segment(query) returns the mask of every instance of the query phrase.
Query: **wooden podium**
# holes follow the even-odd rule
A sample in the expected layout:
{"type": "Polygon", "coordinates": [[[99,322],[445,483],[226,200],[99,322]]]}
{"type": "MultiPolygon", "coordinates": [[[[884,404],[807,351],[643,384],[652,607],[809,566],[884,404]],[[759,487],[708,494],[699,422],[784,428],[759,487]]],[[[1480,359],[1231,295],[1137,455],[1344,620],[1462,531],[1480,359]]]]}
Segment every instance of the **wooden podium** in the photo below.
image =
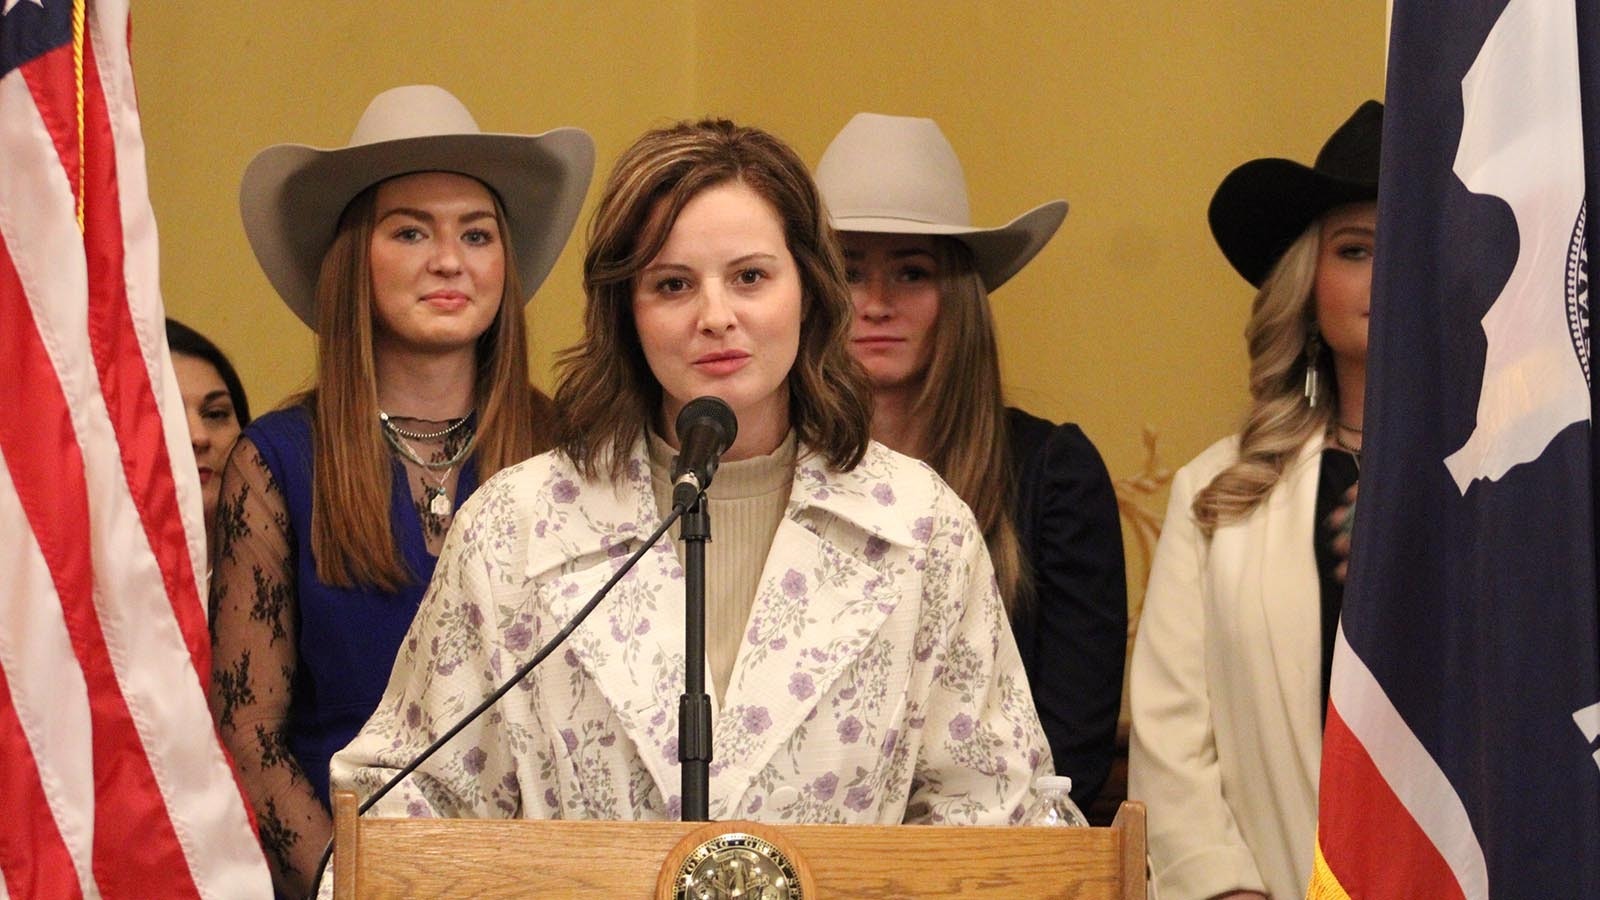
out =
{"type": "MultiPolygon", "coordinates": [[[[705,858],[707,841],[717,851],[747,839],[718,839],[728,831],[753,836],[753,843],[778,850],[803,898],[1072,898],[1076,900],[1146,900],[1146,839],[1144,806],[1137,802],[1123,802],[1110,828],[1076,828],[806,825],[773,826],[746,822],[651,822],[357,818],[355,795],[341,791],[334,796],[334,900],[437,897],[548,898],[610,900],[673,898],[686,858],[705,858]]],[[[683,893],[688,897],[740,896],[755,900],[789,895],[736,885],[730,892],[683,893]]],[[[744,884],[738,860],[731,857],[735,879],[744,884]]]]}

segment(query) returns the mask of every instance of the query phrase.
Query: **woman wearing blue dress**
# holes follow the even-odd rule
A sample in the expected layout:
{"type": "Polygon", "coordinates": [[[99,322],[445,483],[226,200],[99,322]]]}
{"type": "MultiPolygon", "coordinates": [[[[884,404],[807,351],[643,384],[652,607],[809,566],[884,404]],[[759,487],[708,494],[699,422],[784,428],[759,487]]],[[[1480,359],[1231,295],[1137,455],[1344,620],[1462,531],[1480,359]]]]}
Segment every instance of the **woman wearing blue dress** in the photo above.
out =
{"type": "Polygon", "coordinates": [[[286,303],[318,336],[316,385],[246,429],[224,472],[212,585],[213,673],[210,698],[218,727],[238,766],[279,891],[303,896],[329,832],[328,761],[372,713],[429,578],[455,511],[483,478],[552,444],[552,401],[529,384],[523,305],[554,264],[575,222],[593,168],[593,142],[579,129],[559,129],[536,136],[482,133],[461,101],[436,86],[407,86],[384,92],[371,102],[347,146],[329,150],[282,144],[260,152],[244,173],[240,203],[246,231],[262,268],[286,303]]]}

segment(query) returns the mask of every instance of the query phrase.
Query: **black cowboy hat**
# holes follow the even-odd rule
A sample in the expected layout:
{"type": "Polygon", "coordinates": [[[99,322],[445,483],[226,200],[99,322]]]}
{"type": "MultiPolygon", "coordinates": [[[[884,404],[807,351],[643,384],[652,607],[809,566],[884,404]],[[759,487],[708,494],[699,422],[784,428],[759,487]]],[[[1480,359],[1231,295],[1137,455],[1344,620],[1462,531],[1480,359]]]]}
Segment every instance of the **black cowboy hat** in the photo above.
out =
{"type": "Polygon", "coordinates": [[[1269,158],[1251,160],[1230,172],[1216,190],[1207,213],[1212,233],[1226,258],[1247,281],[1259,287],[1288,246],[1316,219],[1329,210],[1348,203],[1375,200],[1377,196],[1383,105],[1368,99],[1326,141],[1311,168],[1289,159],[1269,158]]]}

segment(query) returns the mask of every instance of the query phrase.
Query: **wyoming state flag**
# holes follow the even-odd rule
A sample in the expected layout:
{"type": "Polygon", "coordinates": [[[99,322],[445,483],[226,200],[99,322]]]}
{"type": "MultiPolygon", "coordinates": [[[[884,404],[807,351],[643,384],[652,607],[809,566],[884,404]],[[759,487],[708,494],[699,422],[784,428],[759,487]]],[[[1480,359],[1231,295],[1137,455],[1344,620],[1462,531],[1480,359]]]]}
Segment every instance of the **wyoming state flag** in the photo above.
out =
{"type": "Polygon", "coordinates": [[[1586,209],[1600,194],[1600,7],[1592,0],[1394,0],[1369,350],[1365,450],[1351,573],[1333,670],[1321,776],[1321,806],[1311,898],[1493,900],[1600,897],[1600,624],[1597,620],[1596,476],[1588,266],[1596,239],[1586,209]]]}

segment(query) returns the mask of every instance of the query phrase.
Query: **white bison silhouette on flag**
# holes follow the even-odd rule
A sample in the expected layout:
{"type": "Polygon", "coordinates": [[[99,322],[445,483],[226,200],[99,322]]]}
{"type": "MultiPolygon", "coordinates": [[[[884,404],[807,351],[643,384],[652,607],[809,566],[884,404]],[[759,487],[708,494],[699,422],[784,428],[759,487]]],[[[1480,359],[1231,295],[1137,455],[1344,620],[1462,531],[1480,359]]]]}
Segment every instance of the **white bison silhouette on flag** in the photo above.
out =
{"type": "Polygon", "coordinates": [[[1587,258],[1585,248],[1585,178],[1573,5],[1557,3],[1558,13],[1540,0],[1512,0],[1502,13],[1463,81],[1464,120],[1453,171],[1470,191],[1503,198],[1515,217],[1521,247],[1512,273],[1482,322],[1488,345],[1475,429],[1466,443],[1444,461],[1463,495],[1475,479],[1497,480],[1517,464],[1534,461],[1563,429],[1590,416],[1587,258]]]}

